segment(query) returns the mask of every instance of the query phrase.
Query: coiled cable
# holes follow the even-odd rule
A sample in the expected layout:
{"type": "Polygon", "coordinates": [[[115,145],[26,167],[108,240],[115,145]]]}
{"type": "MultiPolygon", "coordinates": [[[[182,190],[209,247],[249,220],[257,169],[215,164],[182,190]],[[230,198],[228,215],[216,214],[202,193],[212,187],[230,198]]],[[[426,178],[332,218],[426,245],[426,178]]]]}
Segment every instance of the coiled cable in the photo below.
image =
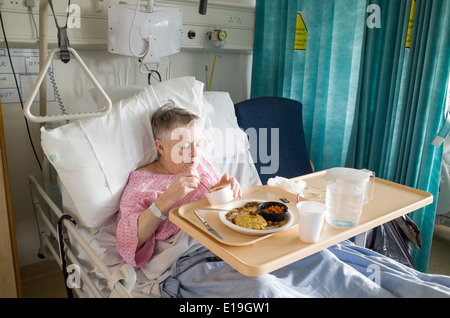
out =
{"type": "Polygon", "coordinates": [[[55,78],[53,73],[49,67],[47,71],[51,83],[53,87],[56,100],[60,108],[62,114],[68,115],[67,114],[67,113],[60,94],[59,91],[58,87],[57,87],[55,78]]]}

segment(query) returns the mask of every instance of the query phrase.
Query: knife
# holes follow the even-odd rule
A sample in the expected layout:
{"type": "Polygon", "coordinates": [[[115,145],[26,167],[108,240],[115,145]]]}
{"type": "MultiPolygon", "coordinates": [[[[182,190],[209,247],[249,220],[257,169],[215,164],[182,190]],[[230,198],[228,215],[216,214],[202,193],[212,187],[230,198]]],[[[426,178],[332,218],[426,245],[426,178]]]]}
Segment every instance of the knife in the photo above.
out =
{"type": "Polygon", "coordinates": [[[221,239],[224,239],[212,228],[211,227],[195,210],[194,213],[202,222],[206,227],[208,230],[210,232],[216,236],[221,239]]]}
{"type": "Polygon", "coordinates": [[[237,211],[225,209],[215,208],[196,208],[199,210],[207,210],[218,211],[233,212],[237,212],[237,211]]]}

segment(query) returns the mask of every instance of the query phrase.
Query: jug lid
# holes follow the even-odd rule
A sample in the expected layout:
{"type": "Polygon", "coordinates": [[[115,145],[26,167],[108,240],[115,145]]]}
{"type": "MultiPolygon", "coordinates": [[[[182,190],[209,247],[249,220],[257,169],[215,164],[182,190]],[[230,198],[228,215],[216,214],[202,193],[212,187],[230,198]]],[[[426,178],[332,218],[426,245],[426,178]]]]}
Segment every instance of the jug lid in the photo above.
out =
{"type": "Polygon", "coordinates": [[[335,168],[328,169],[325,178],[328,181],[339,179],[343,180],[347,182],[356,183],[365,183],[369,181],[370,173],[371,172],[351,168],[339,167],[335,168]]]}

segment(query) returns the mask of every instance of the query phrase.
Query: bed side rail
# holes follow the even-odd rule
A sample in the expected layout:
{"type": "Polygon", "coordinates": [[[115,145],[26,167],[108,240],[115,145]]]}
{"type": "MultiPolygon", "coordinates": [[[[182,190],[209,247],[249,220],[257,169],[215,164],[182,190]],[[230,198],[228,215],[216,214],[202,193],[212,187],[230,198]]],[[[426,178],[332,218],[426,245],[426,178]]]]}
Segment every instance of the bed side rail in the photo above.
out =
{"type": "MultiPolygon", "coordinates": [[[[102,261],[78,232],[75,226],[69,219],[63,218],[63,213],[59,207],[55,204],[36,180],[34,176],[30,175],[29,179],[31,194],[40,235],[41,247],[47,248],[64,272],[62,254],[65,253],[72,264],[77,265],[75,268],[79,271],[80,278],[88,287],[95,297],[104,297],[82,266],[76,256],[73,252],[69,244],[63,239],[63,253],[59,250],[60,242],[57,226],[51,222],[52,216],[59,220],[86,253],[95,265],[106,278],[108,287],[111,292],[109,297],[123,297],[127,298],[131,297],[130,292],[136,281],[136,274],[131,265],[127,264],[121,267],[120,270],[113,273],[102,261]],[[45,212],[41,204],[41,198],[46,204],[49,211],[45,212]]],[[[74,290],[78,296],[82,297],[82,290],[80,286],[75,286],[67,279],[65,283],[70,288],[74,290]]]]}

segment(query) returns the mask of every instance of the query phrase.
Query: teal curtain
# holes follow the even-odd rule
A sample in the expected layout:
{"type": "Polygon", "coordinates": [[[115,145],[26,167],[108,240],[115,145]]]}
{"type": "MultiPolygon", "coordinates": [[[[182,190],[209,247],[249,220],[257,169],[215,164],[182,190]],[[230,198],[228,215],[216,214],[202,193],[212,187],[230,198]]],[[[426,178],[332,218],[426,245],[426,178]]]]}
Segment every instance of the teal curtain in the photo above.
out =
{"type": "Polygon", "coordinates": [[[414,249],[412,254],[415,265],[418,269],[426,272],[433,233],[437,198],[439,187],[442,147],[437,148],[431,144],[444,121],[447,82],[449,77],[450,57],[450,1],[435,0],[381,1],[371,0],[370,4],[376,4],[381,8],[382,24],[380,29],[367,29],[364,40],[360,82],[349,152],[346,165],[358,168],[367,168],[374,171],[380,177],[426,191],[435,197],[433,204],[411,214],[411,219],[421,228],[422,248],[418,250],[414,249]],[[415,13],[410,48],[405,48],[411,9],[411,4],[415,4],[415,13]]]}
{"type": "MultiPolygon", "coordinates": [[[[440,170],[441,149],[430,145],[444,120],[445,94],[450,64],[450,0],[417,0],[410,48],[405,48],[405,44],[412,0],[257,0],[256,5],[251,97],[268,96],[280,96],[299,100],[303,105],[304,128],[310,157],[317,170],[340,166],[371,169],[380,177],[427,191],[437,196],[440,170]],[[296,13],[303,12],[308,30],[307,46],[305,51],[294,51],[296,13]],[[365,12],[370,4],[379,9],[380,27],[369,28],[366,22],[371,12],[365,12]]],[[[422,250],[413,250],[413,259],[418,270],[426,271],[431,243],[435,209],[434,204],[410,215],[422,231],[422,250]]]]}
{"type": "Polygon", "coordinates": [[[363,39],[366,3],[360,0],[331,1],[327,0],[266,0],[256,0],[255,29],[251,93],[251,97],[268,96],[275,96],[291,98],[302,102],[305,134],[309,155],[316,169],[319,170],[335,166],[342,166],[345,162],[351,134],[355,102],[357,95],[361,49],[363,39]],[[294,50],[296,18],[298,11],[303,13],[308,31],[306,51],[294,50]]]}

